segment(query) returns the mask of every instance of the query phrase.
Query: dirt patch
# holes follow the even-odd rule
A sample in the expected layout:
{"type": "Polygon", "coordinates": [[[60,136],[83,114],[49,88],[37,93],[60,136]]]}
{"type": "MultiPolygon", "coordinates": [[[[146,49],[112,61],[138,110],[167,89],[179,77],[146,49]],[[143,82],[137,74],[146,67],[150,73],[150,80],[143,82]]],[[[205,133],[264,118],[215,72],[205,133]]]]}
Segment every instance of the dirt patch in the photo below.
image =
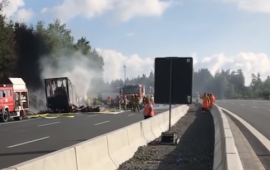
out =
{"type": "MultiPolygon", "coordinates": [[[[172,128],[172,131],[177,133],[180,139],[180,143],[176,146],[160,145],[151,145],[140,147],[136,153],[135,153],[134,157],[122,164],[117,170],[212,170],[213,164],[214,142],[214,127],[212,115],[209,113],[202,113],[201,110],[200,105],[196,104],[192,104],[187,114],[180,119],[172,128]]],[[[160,141],[159,137],[156,141],[160,141]]]]}

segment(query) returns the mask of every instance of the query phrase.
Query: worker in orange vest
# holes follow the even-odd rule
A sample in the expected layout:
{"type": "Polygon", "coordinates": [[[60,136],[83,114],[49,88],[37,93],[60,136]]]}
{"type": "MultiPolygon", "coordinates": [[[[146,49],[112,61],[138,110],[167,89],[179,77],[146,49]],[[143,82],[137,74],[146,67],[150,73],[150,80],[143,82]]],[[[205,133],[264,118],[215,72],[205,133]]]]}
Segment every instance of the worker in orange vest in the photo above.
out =
{"type": "Polygon", "coordinates": [[[213,102],[214,102],[212,96],[212,94],[208,93],[209,101],[209,108],[208,109],[212,108],[213,102]]]}
{"type": "Polygon", "coordinates": [[[208,110],[210,104],[210,100],[207,94],[208,93],[204,93],[203,97],[202,100],[203,98],[202,107],[202,111],[205,112],[208,110]]]}
{"type": "Polygon", "coordinates": [[[147,119],[153,117],[155,115],[154,111],[154,107],[152,103],[152,101],[151,103],[149,97],[146,97],[146,102],[144,106],[144,119],[147,119]]]}

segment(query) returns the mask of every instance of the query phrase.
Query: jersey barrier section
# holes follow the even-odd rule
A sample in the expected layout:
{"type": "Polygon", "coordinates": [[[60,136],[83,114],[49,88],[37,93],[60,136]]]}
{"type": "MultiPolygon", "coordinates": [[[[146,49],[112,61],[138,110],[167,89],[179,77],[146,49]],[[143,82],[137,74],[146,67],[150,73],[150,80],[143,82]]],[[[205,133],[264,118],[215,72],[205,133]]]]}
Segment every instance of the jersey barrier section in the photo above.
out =
{"type": "MultiPolygon", "coordinates": [[[[83,142],[46,155],[15,165],[3,170],[106,170],[116,170],[119,166],[121,164],[133,157],[134,153],[137,151],[138,147],[146,145],[150,142],[157,138],[164,132],[168,130],[169,122],[169,111],[166,111],[148,119],[135,123],[125,127],[83,142]]],[[[172,125],[174,124],[187,113],[189,106],[185,105],[180,105],[172,109],[172,125]]],[[[220,123],[220,118],[218,118],[220,123]]]]}

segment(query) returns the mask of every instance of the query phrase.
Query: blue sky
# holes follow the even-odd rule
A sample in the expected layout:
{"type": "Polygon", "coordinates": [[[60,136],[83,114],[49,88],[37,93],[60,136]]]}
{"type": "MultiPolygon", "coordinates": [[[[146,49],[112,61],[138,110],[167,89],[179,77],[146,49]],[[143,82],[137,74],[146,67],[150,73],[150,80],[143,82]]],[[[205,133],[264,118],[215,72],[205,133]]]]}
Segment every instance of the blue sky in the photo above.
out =
{"type": "MultiPolygon", "coordinates": [[[[108,15],[90,19],[86,19],[82,17],[77,17],[67,23],[68,28],[71,28],[75,37],[86,36],[91,42],[93,46],[106,49],[114,49],[128,55],[136,53],[143,57],[150,57],[172,55],[189,55],[195,52],[201,57],[223,52],[230,55],[240,52],[270,53],[270,31],[269,13],[258,13],[241,10],[238,9],[236,4],[219,2],[203,1],[187,1],[169,8],[162,17],[141,17],[135,18],[127,22],[122,22],[111,23],[108,15]],[[125,35],[129,33],[135,34],[131,37],[125,35]]],[[[36,15],[30,22],[34,23],[40,19],[50,23],[51,19],[37,14],[45,7],[52,7],[61,4],[62,0],[51,1],[51,0],[37,2],[36,0],[25,0],[26,6],[33,9],[36,15]]]]}
{"type": "MultiPolygon", "coordinates": [[[[102,15],[95,17],[89,18],[79,15],[72,19],[66,21],[67,27],[71,29],[75,38],[84,36],[88,38],[93,46],[102,50],[108,50],[102,53],[108,55],[109,50],[121,53],[122,57],[128,57],[123,59],[125,63],[128,63],[127,59],[136,53],[140,59],[151,58],[158,56],[187,56],[194,55],[201,65],[210,66],[219,62],[215,68],[230,68],[232,63],[239,62],[237,68],[242,61],[242,67],[246,69],[247,74],[258,71],[264,72],[266,74],[270,73],[270,63],[261,70],[253,70],[256,68],[249,68],[248,65],[255,64],[257,68],[261,63],[260,53],[267,59],[270,54],[270,24],[269,20],[270,16],[270,6],[268,0],[246,0],[248,7],[241,6],[241,0],[231,0],[231,3],[227,3],[222,0],[183,0],[170,6],[159,16],[154,15],[140,16],[139,12],[131,19],[124,22],[116,19],[116,15],[112,12],[106,12],[102,15]],[[261,2],[262,6],[248,5],[257,1],[261,2]],[[239,60],[248,58],[248,62],[239,60]],[[201,63],[203,59],[207,63],[201,63]],[[128,36],[128,34],[133,34],[133,36],[128,36]],[[260,9],[264,9],[263,13],[260,9]],[[266,6],[269,8],[262,8],[266,6]]],[[[64,0],[24,0],[25,4],[24,8],[33,10],[34,16],[27,22],[35,23],[39,20],[43,20],[48,23],[58,16],[51,8],[63,4],[64,0]],[[41,14],[42,8],[49,8],[48,12],[41,14]]],[[[142,3],[148,1],[154,2],[159,0],[137,0],[142,3]]],[[[76,3],[81,3],[85,0],[72,0],[76,3]]],[[[82,6],[78,5],[73,7],[78,8],[82,6]]],[[[99,0],[105,2],[106,0],[99,0]]],[[[136,0],[129,0],[133,2],[136,0]]]]}

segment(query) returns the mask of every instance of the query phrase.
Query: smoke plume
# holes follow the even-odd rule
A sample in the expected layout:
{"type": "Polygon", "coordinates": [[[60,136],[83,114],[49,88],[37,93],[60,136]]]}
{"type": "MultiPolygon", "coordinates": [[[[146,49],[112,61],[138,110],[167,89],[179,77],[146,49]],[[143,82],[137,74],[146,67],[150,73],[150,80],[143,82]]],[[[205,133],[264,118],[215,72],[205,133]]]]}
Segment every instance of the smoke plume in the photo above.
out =
{"type": "Polygon", "coordinates": [[[95,69],[94,66],[96,64],[91,57],[87,56],[85,56],[80,52],[71,52],[63,51],[61,55],[59,56],[50,56],[44,57],[40,60],[41,76],[42,79],[48,78],[67,77],[69,78],[76,90],[77,95],[80,97],[92,92],[97,91],[96,87],[94,87],[94,84],[92,80],[97,78],[101,78],[102,74],[95,69]]]}

